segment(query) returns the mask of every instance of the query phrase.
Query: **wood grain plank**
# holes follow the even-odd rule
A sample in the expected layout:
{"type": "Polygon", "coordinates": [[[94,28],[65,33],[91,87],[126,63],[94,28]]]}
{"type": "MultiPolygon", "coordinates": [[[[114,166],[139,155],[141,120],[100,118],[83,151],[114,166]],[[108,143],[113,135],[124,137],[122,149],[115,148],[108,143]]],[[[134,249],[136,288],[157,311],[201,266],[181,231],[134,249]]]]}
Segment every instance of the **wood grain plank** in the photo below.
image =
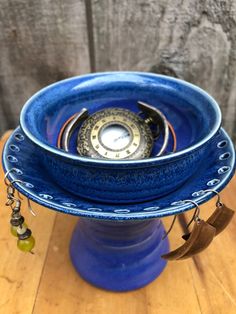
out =
{"type": "MultiPolygon", "coordinates": [[[[39,282],[44,264],[48,246],[55,219],[55,213],[47,209],[33,203],[32,206],[37,214],[37,217],[33,217],[27,210],[27,206],[25,201],[23,202],[22,211],[27,223],[32,230],[36,241],[35,253],[34,255],[22,253],[17,249],[16,240],[10,233],[10,226],[9,222],[11,210],[5,206],[6,198],[5,190],[6,189],[3,183],[3,171],[1,166],[0,173],[0,205],[1,209],[0,216],[0,225],[1,225],[0,240],[0,313],[9,314],[23,313],[26,314],[31,314],[37,293],[39,282]]],[[[3,146],[3,139],[0,142],[0,153],[3,146]]],[[[3,138],[5,139],[8,134],[3,138]]]]}
{"type": "Polygon", "coordinates": [[[223,125],[235,141],[236,137],[236,108],[235,104],[236,94],[235,81],[236,73],[236,2],[232,0],[203,0],[164,0],[160,1],[150,0],[119,1],[113,0],[91,0],[93,16],[96,71],[125,70],[150,71],[179,77],[200,86],[209,92],[220,104],[223,115],[223,125]]]}
{"type": "Polygon", "coordinates": [[[18,124],[20,110],[27,99],[34,93],[43,87],[49,84],[72,76],[90,72],[86,18],[84,0],[52,1],[42,0],[29,2],[24,0],[15,1],[9,0],[4,0],[0,2],[0,39],[1,47],[0,70],[0,133],[7,128],[13,128],[18,124]]]}
{"type": "MultiPolygon", "coordinates": [[[[204,252],[198,256],[195,257],[189,264],[190,270],[197,288],[197,293],[203,313],[210,314],[222,314],[226,312],[231,314],[236,313],[236,286],[235,282],[236,268],[236,259],[235,246],[236,236],[235,232],[236,228],[236,216],[234,216],[233,220],[225,231],[214,239],[214,243],[204,252]]],[[[236,209],[236,201],[235,197],[236,187],[236,176],[222,193],[222,200],[231,208],[236,209]]],[[[206,211],[213,211],[214,206],[209,207],[205,205],[206,211]]]]}

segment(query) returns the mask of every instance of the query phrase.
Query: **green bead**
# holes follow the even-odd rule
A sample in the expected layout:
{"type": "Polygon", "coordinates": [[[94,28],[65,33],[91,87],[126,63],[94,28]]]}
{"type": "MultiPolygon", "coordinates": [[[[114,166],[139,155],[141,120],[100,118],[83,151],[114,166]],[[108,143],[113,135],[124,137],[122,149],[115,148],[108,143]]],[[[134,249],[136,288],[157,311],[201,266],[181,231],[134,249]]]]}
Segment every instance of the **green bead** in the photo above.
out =
{"type": "MultiPolygon", "coordinates": [[[[10,230],[12,235],[16,237],[17,237],[17,226],[11,226],[11,229],[10,230]]],[[[25,223],[23,223],[23,227],[27,228],[27,224],[25,223]]]]}
{"type": "Polygon", "coordinates": [[[35,244],[35,240],[33,236],[30,236],[30,237],[24,240],[19,240],[19,238],[17,242],[17,246],[21,251],[25,252],[29,252],[34,248],[35,244]]]}

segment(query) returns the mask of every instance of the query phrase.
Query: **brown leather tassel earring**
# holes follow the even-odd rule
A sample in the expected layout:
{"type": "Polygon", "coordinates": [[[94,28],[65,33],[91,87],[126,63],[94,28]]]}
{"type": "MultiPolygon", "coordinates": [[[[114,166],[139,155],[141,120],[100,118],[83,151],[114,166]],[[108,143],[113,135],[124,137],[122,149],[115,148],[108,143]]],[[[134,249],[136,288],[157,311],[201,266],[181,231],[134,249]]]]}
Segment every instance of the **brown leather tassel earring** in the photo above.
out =
{"type": "MultiPolygon", "coordinates": [[[[216,193],[217,197],[216,208],[212,215],[208,218],[206,222],[211,225],[216,229],[216,234],[214,235],[217,235],[223,231],[228,225],[232,219],[234,214],[234,210],[231,209],[221,202],[219,193],[218,192],[214,190],[209,189],[203,191],[204,194],[210,192],[216,193]]],[[[183,235],[183,239],[187,240],[189,238],[190,234],[190,233],[183,235]]]]}
{"type": "Polygon", "coordinates": [[[216,235],[217,235],[223,231],[228,225],[232,219],[235,211],[229,208],[224,204],[220,201],[220,196],[218,192],[214,190],[205,190],[204,193],[211,192],[215,193],[216,194],[218,198],[216,204],[216,208],[212,215],[207,219],[207,223],[208,223],[213,226],[216,230],[216,235]]]}
{"type": "MultiPolygon", "coordinates": [[[[202,251],[209,246],[215,236],[216,230],[213,226],[203,220],[199,218],[200,209],[197,203],[191,200],[185,200],[184,203],[190,202],[196,206],[196,209],[194,213],[193,217],[188,225],[189,226],[194,220],[194,226],[192,231],[189,235],[184,244],[178,248],[166,254],[162,255],[162,258],[169,260],[178,260],[188,258],[202,251]]],[[[172,222],[171,228],[174,226],[172,222]]],[[[171,231],[169,230],[165,236],[171,231]]],[[[175,216],[174,220],[177,217],[175,216]]]]}

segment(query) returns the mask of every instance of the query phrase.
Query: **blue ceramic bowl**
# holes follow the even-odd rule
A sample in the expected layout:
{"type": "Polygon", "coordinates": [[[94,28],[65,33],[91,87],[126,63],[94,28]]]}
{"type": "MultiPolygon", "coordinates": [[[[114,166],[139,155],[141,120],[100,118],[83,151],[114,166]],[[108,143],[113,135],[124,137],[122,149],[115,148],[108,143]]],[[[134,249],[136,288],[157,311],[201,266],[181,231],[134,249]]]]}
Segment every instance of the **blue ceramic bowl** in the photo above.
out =
{"type": "Polygon", "coordinates": [[[64,80],[46,87],[31,97],[22,109],[20,120],[21,127],[26,136],[34,143],[43,166],[58,185],[77,195],[102,202],[117,203],[134,203],[153,199],[169,193],[183,184],[198,169],[208,152],[208,147],[212,143],[221,123],[221,113],[219,107],[213,98],[201,89],[187,82],[165,76],[147,73],[131,72],[108,72],[85,75],[64,80]],[[75,137],[71,140],[70,154],[56,148],[56,143],[60,128],[69,117],[85,106],[91,113],[106,107],[123,107],[138,112],[136,103],[140,100],[146,102],[156,107],[163,112],[174,126],[178,141],[177,152],[172,154],[140,160],[128,160],[118,161],[80,157],[75,154],[75,137]]]}

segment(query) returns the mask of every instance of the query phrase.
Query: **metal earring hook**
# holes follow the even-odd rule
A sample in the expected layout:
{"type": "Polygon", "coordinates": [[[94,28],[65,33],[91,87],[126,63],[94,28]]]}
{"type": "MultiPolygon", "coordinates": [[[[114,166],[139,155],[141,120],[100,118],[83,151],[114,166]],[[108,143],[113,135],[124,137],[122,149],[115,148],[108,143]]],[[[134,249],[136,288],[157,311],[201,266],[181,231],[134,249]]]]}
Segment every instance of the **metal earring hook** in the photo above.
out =
{"type": "Polygon", "coordinates": [[[221,201],[220,200],[220,195],[216,190],[210,189],[206,189],[208,190],[204,190],[203,193],[213,192],[213,193],[217,195],[217,200],[216,204],[219,208],[220,207],[223,205],[221,201]]]}
{"type": "Polygon", "coordinates": [[[21,200],[23,200],[23,197],[21,196],[19,191],[17,189],[18,198],[21,200]]]}
{"type": "MultiPolygon", "coordinates": [[[[196,208],[194,212],[193,216],[188,224],[187,224],[186,228],[188,228],[194,220],[197,221],[201,220],[200,219],[199,217],[200,211],[199,205],[194,201],[190,200],[185,200],[180,202],[186,203],[190,203],[194,204],[196,208]]],[[[162,238],[163,241],[166,238],[173,228],[175,222],[177,217],[177,215],[175,215],[169,228],[165,233],[162,238]]]]}
{"type": "Polygon", "coordinates": [[[27,198],[28,209],[33,216],[36,216],[36,214],[33,210],[31,206],[29,198],[27,198]]]}
{"type": "Polygon", "coordinates": [[[169,228],[168,231],[166,231],[162,238],[163,241],[168,235],[171,231],[173,227],[177,217],[177,215],[175,215],[169,228]]]}
{"type": "Polygon", "coordinates": [[[189,200],[185,200],[182,202],[186,203],[190,203],[196,206],[194,207],[196,208],[194,212],[193,216],[190,221],[187,225],[186,228],[190,228],[189,227],[192,223],[194,221],[198,221],[200,220],[199,216],[200,212],[200,209],[198,203],[194,202],[196,201],[189,200]]]}
{"type": "Polygon", "coordinates": [[[11,186],[15,183],[20,183],[24,185],[27,183],[23,181],[18,179],[15,179],[11,181],[6,177],[11,173],[9,172],[16,171],[16,168],[12,168],[6,172],[4,176],[4,182],[7,187],[11,186]],[[8,179],[8,183],[7,181],[8,179]]]}
{"type": "Polygon", "coordinates": [[[27,183],[23,181],[18,179],[15,179],[9,182],[11,183],[9,184],[13,185],[15,183],[20,183],[24,185],[27,183]]]}
{"type": "Polygon", "coordinates": [[[4,182],[6,186],[8,186],[12,184],[12,182],[7,178],[9,174],[13,171],[16,171],[16,168],[12,168],[10,169],[5,173],[4,178],[4,182]],[[7,181],[8,179],[9,183],[7,181]]]}
{"type": "MultiPolygon", "coordinates": [[[[16,179],[12,181],[9,180],[9,183],[6,182],[7,177],[10,172],[14,170],[15,170],[15,168],[11,168],[13,169],[8,170],[5,175],[4,177],[4,181],[7,186],[7,187],[11,187],[10,186],[14,188],[13,185],[15,183],[20,183],[24,185],[25,183],[24,181],[17,179],[16,179]]],[[[7,206],[12,205],[12,202],[10,201],[13,200],[17,201],[21,199],[22,201],[22,198],[19,193],[19,191],[17,191],[18,193],[19,199],[14,198],[16,197],[12,197],[11,196],[11,200],[9,200],[8,201],[6,204],[7,206]]],[[[27,198],[28,209],[33,216],[36,216],[36,214],[33,210],[31,206],[29,198],[27,198]]]]}

